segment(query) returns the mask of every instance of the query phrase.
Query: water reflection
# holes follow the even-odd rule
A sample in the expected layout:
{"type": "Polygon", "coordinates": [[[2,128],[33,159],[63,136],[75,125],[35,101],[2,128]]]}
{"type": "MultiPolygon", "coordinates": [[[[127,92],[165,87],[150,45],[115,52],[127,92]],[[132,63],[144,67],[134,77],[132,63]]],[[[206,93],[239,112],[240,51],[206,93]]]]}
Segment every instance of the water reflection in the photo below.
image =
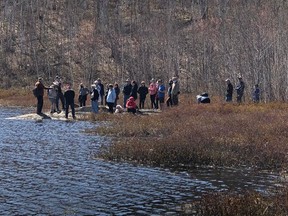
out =
{"type": "Polygon", "coordinates": [[[17,120],[9,120],[5,118],[18,115],[29,110],[9,109],[1,108],[0,117],[0,152],[0,183],[1,187],[0,202],[0,215],[29,215],[33,214],[54,215],[109,215],[113,214],[120,215],[150,215],[177,214],[179,204],[199,197],[204,193],[215,190],[223,190],[247,188],[263,191],[273,187],[276,177],[271,174],[256,174],[248,170],[233,170],[201,168],[190,173],[184,172],[172,172],[168,170],[138,166],[124,163],[120,164],[107,162],[93,159],[93,155],[97,152],[100,145],[110,140],[105,138],[81,133],[86,129],[98,126],[92,123],[79,121],[73,122],[68,122],[45,120],[41,122],[17,120]]]}

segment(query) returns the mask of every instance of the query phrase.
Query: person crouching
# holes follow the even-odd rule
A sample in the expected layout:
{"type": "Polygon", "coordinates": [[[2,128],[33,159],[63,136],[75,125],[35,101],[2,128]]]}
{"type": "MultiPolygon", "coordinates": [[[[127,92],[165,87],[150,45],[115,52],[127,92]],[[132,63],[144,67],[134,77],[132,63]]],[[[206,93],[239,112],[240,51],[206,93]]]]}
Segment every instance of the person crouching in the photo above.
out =
{"type": "Polygon", "coordinates": [[[135,114],[136,112],[137,105],[136,104],[133,96],[131,96],[127,101],[126,105],[127,111],[127,112],[135,114]]]}
{"type": "Polygon", "coordinates": [[[199,95],[196,96],[198,104],[201,103],[210,103],[210,99],[208,93],[204,92],[206,93],[201,93],[203,94],[199,95]]]}

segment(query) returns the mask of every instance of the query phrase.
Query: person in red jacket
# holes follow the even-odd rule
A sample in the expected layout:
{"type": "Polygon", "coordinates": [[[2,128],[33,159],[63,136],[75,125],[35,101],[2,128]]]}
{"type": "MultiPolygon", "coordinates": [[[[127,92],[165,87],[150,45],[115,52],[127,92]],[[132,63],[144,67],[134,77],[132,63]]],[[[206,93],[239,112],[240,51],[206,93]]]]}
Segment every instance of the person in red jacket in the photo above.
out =
{"type": "Polygon", "coordinates": [[[131,113],[135,114],[136,112],[137,105],[136,104],[133,96],[132,96],[127,100],[126,104],[127,112],[131,112],[131,113]]]}

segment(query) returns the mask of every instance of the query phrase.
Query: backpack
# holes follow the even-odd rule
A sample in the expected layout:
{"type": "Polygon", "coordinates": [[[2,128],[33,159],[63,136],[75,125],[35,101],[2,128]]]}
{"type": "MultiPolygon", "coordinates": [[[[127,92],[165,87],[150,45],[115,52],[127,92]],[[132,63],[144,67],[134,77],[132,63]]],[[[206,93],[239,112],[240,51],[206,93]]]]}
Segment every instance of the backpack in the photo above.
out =
{"type": "Polygon", "coordinates": [[[35,88],[32,90],[34,96],[37,97],[39,96],[39,91],[37,87],[33,87],[35,88]]]}
{"type": "Polygon", "coordinates": [[[97,89],[96,89],[92,91],[91,96],[91,100],[95,101],[96,99],[98,102],[99,97],[99,93],[97,89]]]}

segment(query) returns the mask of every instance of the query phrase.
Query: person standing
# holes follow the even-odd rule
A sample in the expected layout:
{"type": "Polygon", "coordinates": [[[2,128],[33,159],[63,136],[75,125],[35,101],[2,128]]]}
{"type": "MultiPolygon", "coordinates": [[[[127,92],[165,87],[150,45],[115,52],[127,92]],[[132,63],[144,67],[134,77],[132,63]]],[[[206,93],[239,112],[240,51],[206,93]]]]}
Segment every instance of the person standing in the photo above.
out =
{"type": "Polygon", "coordinates": [[[177,77],[173,77],[172,80],[173,81],[171,93],[173,106],[174,105],[178,105],[179,101],[178,96],[180,93],[180,87],[179,82],[177,77]]]}
{"type": "Polygon", "coordinates": [[[60,112],[59,110],[56,110],[56,103],[57,93],[58,95],[57,90],[57,84],[59,83],[54,82],[53,83],[48,90],[48,97],[51,103],[51,107],[50,112],[52,114],[57,111],[57,113],[61,113],[60,112]]]}
{"type": "Polygon", "coordinates": [[[168,85],[169,85],[167,93],[168,97],[166,101],[167,108],[168,107],[173,105],[172,100],[172,94],[171,96],[172,91],[172,87],[173,81],[171,80],[170,79],[168,85]]]}
{"type": "Polygon", "coordinates": [[[89,90],[85,87],[83,83],[80,84],[79,95],[79,99],[78,97],[79,105],[80,107],[84,107],[86,106],[87,96],[89,94],[89,90]]]}
{"type": "Polygon", "coordinates": [[[91,85],[91,87],[92,89],[90,95],[91,93],[91,100],[92,112],[94,113],[98,113],[99,109],[98,103],[99,97],[99,93],[97,89],[95,84],[91,85]]]}
{"type": "Polygon", "coordinates": [[[44,89],[49,89],[49,88],[44,86],[43,81],[44,80],[40,77],[39,77],[37,82],[35,84],[35,88],[36,92],[37,92],[35,96],[37,97],[37,114],[39,115],[43,114],[42,112],[44,101],[43,99],[44,95],[44,89]]]}
{"type": "Polygon", "coordinates": [[[139,99],[140,100],[139,103],[139,109],[144,109],[145,99],[146,101],[146,96],[148,93],[148,87],[145,86],[145,81],[143,81],[142,80],[141,85],[138,89],[139,99]]]}
{"type": "Polygon", "coordinates": [[[157,93],[157,88],[154,78],[152,78],[148,89],[149,91],[150,98],[151,104],[151,109],[155,108],[155,109],[157,108],[156,101],[155,102],[157,93]]]}
{"type": "Polygon", "coordinates": [[[114,107],[116,107],[117,103],[117,102],[119,99],[120,90],[119,86],[117,82],[115,82],[114,85],[114,89],[116,94],[116,98],[114,103],[114,107]]]}
{"type": "Polygon", "coordinates": [[[114,103],[116,99],[116,95],[115,91],[113,87],[113,84],[109,84],[108,87],[109,88],[106,101],[109,108],[109,112],[112,113],[113,113],[113,111],[114,103]]]}
{"type": "Polygon", "coordinates": [[[75,113],[75,107],[74,103],[75,93],[73,89],[71,88],[71,84],[68,84],[67,87],[67,89],[64,94],[65,102],[66,105],[65,110],[65,117],[67,120],[69,111],[69,105],[71,108],[73,120],[74,119],[76,118],[75,113]]]}
{"type": "Polygon", "coordinates": [[[100,101],[102,102],[100,102],[102,106],[104,103],[104,95],[105,91],[104,86],[102,83],[101,79],[99,78],[93,83],[95,83],[97,87],[97,84],[99,89],[100,87],[100,93],[99,97],[100,95],[100,101]]]}
{"type": "Polygon", "coordinates": [[[160,106],[160,110],[163,110],[164,106],[163,106],[165,99],[165,87],[161,79],[159,79],[158,82],[158,87],[157,96],[160,106]]]}
{"type": "MultiPolygon", "coordinates": [[[[101,104],[103,104],[100,96],[101,94],[101,85],[99,85],[98,81],[95,81],[94,84],[96,85],[96,89],[98,90],[99,95],[98,104],[99,106],[99,102],[101,104]]],[[[103,87],[104,89],[104,86],[103,87]]],[[[103,97],[102,98],[103,100],[103,97]]]]}
{"type": "Polygon", "coordinates": [[[65,101],[64,96],[62,90],[62,81],[60,77],[58,75],[57,77],[56,75],[55,80],[54,82],[59,84],[56,85],[57,90],[56,105],[56,110],[59,110],[60,112],[59,105],[59,100],[61,101],[62,107],[63,112],[65,109],[65,101]]]}
{"type": "Polygon", "coordinates": [[[231,83],[230,79],[227,79],[225,80],[227,84],[226,93],[226,99],[225,97],[226,102],[232,102],[233,90],[233,85],[231,83]]]}
{"type": "Polygon", "coordinates": [[[253,102],[255,103],[259,103],[260,99],[260,92],[259,85],[257,84],[255,84],[252,95],[253,102]]]}
{"type": "Polygon", "coordinates": [[[244,94],[245,85],[243,81],[241,76],[238,76],[238,79],[239,81],[236,87],[237,97],[237,102],[240,103],[242,102],[242,98],[244,94]]]}
{"type": "Polygon", "coordinates": [[[129,79],[128,80],[127,78],[126,83],[123,88],[122,92],[123,94],[123,98],[124,102],[123,103],[123,107],[126,108],[126,103],[131,94],[132,88],[132,87],[131,83],[129,79]]]}
{"type": "Polygon", "coordinates": [[[135,102],[137,99],[138,84],[137,83],[134,79],[131,83],[132,87],[130,97],[131,95],[134,99],[135,102]]]}

